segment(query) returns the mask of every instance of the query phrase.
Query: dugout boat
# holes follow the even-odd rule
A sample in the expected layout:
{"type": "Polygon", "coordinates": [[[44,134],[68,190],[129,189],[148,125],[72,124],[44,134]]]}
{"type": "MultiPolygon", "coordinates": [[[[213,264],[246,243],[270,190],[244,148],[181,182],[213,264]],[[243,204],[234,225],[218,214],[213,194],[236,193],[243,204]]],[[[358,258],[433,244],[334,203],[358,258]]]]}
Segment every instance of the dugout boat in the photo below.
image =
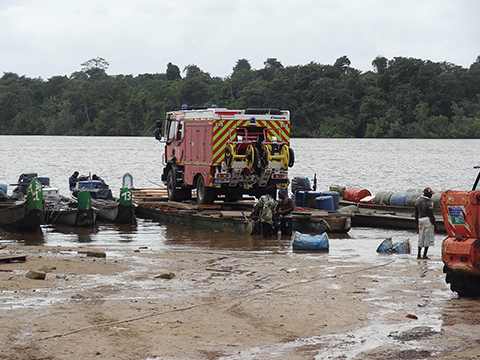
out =
{"type": "Polygon", "coordinates": [[[50,178],[46,177],[39,177],[37,173],[22,173],[15,185],[16,187],[13,191],[12,197],[15,199],[21,199],[27,192],[30,182],[35,179],[41,184],[43,200],[44,214],[44,224],[61,224],[71,226],[92,226],[95,222],[98,211],[94,211],[91,206],[90,196],[88,192],[83,192],[79,199],[73,199],[60,195],[58,188],[50,187],[50,178]]]}
{"type": "Polygon", "coordinates": [[[77,183],[72,195],[75,199],[79,199],[80,194],[87,191],[90,195],[92,207],[94,210],[98,211],[98,218],[105,221],[111,222],[135,224],[135,208],[133,204],[133,199],[131,191],[129,188],[125,187],[121,190],[119,198],[113,197],[110,187],[101,178],[93,179],[90,177],[79,177],[80,181],[77,183]]]}
{"type": "MultiPolygon", "coordinates": [[[[229,232],[241,234],[251,234],[254,227],[254,221],[249,217],[253,209],[255,202],[253,198],[249,197],[242,198],[236,202],[225,202],[221,200],[211,204],[199,204],[192,202],[177,202],[168,200],[167,189],[132,189],[134,200],[137,206],[136,211],[137,216],[162,221],[224,232],[229,232]]],[[[335,233],[346,233],[350,230],[352,214],[332,213],[315,209],[302,210],[292,212],[293,222],[292,227],[294,231],[319,234],[325,231],[335,233]]]]}
{"type": "Polygon", "coordinates": [[[90,195],[87,191],[79,192],[77,199],[68,198],[59,194],[58,188],[48,187],[50,188],[44,188],[45,210],[45,223],[50,224],[61,224],[76,227],[84,227],[93,226],[96,222],[98,211],[92,208],[90,195]]]}
{"type": "Polygon", "coordinates": [[[42,183],[36,179],[26,181],[21,185],[25,185],[23,189],[25,192],[14,200],[7,196],[3,198],[3,201],[0,201],[0,226],[3,227],[23,231],[37,231],[44,222],[44,208],[42,183]]]}

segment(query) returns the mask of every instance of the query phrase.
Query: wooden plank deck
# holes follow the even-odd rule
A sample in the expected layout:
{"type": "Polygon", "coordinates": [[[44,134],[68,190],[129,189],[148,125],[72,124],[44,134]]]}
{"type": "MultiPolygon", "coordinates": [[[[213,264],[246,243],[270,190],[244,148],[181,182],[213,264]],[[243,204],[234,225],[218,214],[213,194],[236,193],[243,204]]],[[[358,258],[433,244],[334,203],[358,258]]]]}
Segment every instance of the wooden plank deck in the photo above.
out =
{"type": "MultiPolygon", "coordinates": [[[[224,202],[221,198],[211,205],[196,204],[194,200],[186,202],[176,202],[168,200],[167,191],[162,189],[133,189],[134,200],[138,206],[136,212],[138,216],[185,225],[213,229],[219,231],[232,231],[238,233],[250,233],[254,222],[249,218],[256,201],[251,197],[243,197],[239,202],[224,202]]],[[[340,232],[349,232],[352,214],[335,213],[314,209],[308,209],[308,211],[296,211],[292,213],[294,230],[317,233],[325,231],[340,232]]]]}
{"type": "Polygon", "coordinates": [[[27,255],[0,255],[0,262],[3,263],[21,262],[25,262],[27,257],[27,255]]]}

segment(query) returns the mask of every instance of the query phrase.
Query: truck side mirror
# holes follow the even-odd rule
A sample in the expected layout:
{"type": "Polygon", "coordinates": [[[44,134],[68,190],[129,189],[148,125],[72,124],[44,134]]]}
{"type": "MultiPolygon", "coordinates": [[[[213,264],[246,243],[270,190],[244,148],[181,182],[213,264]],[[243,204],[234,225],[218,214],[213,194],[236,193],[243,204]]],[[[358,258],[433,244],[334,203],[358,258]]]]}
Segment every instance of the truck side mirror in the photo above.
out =
{"type": "Polygon", "coordinates": [[[162,137],[162,122],[163,121],[160,120],[156,121],[155,139],[159,141],[161,141],[162,137]]]}

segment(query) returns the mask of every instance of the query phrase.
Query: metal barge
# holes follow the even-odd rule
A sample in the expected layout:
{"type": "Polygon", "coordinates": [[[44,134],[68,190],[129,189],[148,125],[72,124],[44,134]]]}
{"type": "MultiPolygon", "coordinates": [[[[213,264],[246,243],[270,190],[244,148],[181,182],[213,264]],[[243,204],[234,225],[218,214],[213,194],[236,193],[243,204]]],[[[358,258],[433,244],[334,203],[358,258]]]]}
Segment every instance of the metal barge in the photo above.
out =
{"type": "MultiPolygon", "coordinates": [[[[169,201],[166,189],[132,189],[133,197],[136,204],[136,216],[166,222],[230,233],[249,234],[253,232],[254,221],[249,218],[255,202],[252,197],[244,197],[236,202],[217,201],[212,204],[198,204],[194,202],[183,202],[169,201]]],[[[293,230],[308,233],[321,233],[326,231],[332,233],[346,233],[350,230],[352,214],[339,213],[313,209],[306,211],[293,211],[293,230]]]]}

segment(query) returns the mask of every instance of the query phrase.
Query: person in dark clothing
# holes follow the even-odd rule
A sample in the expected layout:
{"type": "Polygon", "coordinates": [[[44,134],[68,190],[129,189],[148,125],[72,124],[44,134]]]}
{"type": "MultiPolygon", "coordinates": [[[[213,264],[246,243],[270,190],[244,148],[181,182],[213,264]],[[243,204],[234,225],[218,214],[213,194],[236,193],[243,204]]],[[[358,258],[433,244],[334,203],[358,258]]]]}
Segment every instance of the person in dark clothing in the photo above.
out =
{"type": "Polygon", "coordinates": [[[415,215],[416,225],[419,232],[418,245],[418,250],[417,259],[421,259],[421,249],[424,248],[423,259],[429,259],[427,255],[429,247],[434,245],[435,233],[438,229],[433,212],[433,203],[430,199],[434,193],[430,187],[426,187],[422,196],[415,202],[415,215]]]}
{"type": "Polygon", "coordinates": [[[292,212],[294,209],[294,205],[292,199],[287,196],[286,192],[283,188],[278,191],[279,200],[278,205],[279,210],[278,211],[281,218],[280,221],[281,234],[291,236],[292,234],[292,227],[293,221],[292,216],[292,212]]]}
{"type": "Polygon", "coordinates": [[[77,171],[76,171],[70,176],[69,181],[69,188],[72,192],[74,188],[75,188],[78,181],[79,172],[77,171]]]}

